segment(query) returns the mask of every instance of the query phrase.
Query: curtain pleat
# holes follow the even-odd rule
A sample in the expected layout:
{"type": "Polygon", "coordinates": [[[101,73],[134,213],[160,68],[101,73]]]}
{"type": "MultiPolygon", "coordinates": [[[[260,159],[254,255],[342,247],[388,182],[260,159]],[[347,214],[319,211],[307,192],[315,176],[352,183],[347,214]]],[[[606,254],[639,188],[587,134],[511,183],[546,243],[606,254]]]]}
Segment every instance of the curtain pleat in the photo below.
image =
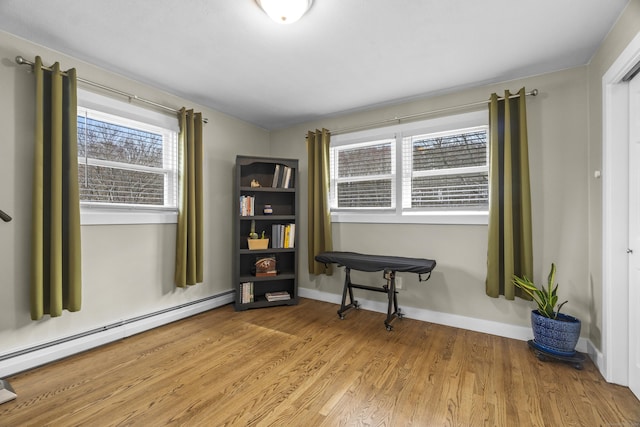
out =
{"type": "Polygon", "coordinates": [[[491,297],[502,295],[511,300],[516,296],[527,299],[531,298],[512,284],[512,275],[525,276],[532,279],[533,265],[531,211],[525,89],[521,88],[518,98],[510,99],[510,91],[505,91],[504,99],[499,99],[497,94],[492,94],[489,105],[490,137],[489,174],[490,199],[489,204],[488,249],[486,292],[491,297]]]}
{"type": "Polygon", "coordinates": [[[202,135],[202,114],[182,108],[178,115],[180,126],[180,131],[178,139],[179,155],[179,207],[176,246],[176,257],[175,280],[176,286],[183,287],[203,282],[203,174],[202,170],[203,158],[202,135]]]}
{"type": "Polygon", "coordinates": [[[329,185],[330,176],[329,161],[330,135],[328,130],[309,131],[307,137],[308,167],[308,266],[310,274],[332,274],[332,264],[326,265],[315,261],[315,255],[325,251],[332,251],[332,234],[329,201],[329,185]]]}
{"type": "Polygon", "coordinates": [[[37,320],[48,314],[52,317],[61,316],[63,308],[73,312],[81,309],[81,263],[80,218],[77,155],[77,81],[75,69],[62,72],[58,63],[54,64],[50,70],[44,70],[41,58],[35,57],[34,72],[36,83],[36,109],[32,209],[31,252],[31,282],[30,303],[31,319],[37,320]]]}

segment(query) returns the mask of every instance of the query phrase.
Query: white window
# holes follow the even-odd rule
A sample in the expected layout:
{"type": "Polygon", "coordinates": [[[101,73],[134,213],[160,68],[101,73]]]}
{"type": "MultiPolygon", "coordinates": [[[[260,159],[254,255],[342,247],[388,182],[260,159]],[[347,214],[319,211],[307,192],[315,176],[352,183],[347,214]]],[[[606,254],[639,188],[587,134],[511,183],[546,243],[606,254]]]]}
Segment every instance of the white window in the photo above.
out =
{"type": "Polygon", "coordinates": [[[488,204],[488,113],[484,111],[397,125],[386,128],[338,135],[331,140],[331,202],[332,220],[339,222],[398,222],[483,224],[487,222],[488,204]]]}
{"type": "Polygon", "coordinates": [[[395,207],[395,140],[391,139],[351,144],[331,150],[332,156],[330,163],[333,177],[331,184],[332,206],[337,209],[382,209],[395,207]]]}
{"type": "Polygon", "coordinates": [[[175,222],[177,209],[177,118],[154,112],[113,99],[87,92],[79,94],[78,121],[78,174],[83,224],[175,222]]]}
{"type": "Polygon", "coordinates": [[[488,206],[488,169],[487,126],[420,135],[403,138],[403,160],[407,174],[403,182],[403,208],[408,209],[437,210],[443,209],[456,210],[486,210],[488,206]]]}

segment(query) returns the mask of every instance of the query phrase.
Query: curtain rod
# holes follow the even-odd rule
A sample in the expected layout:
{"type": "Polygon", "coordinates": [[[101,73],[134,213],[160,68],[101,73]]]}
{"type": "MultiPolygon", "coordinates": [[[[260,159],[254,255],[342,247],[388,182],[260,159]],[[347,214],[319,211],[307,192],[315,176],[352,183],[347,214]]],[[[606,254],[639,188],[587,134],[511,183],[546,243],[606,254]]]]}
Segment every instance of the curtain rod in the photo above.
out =
{"type": "MultiPolygon", "coordinates": [[[[110,92],[129,98],[129,100],[135,100],[173,113],[177,113],[180,111],[172,107],[169,107],[141,97],[98,83],[78,77],[77,76],[77,81],[85,84],[91,86],[110,92]]],[[[28,65],[32,68],[34,67],[35,63],[26,59],[20,55],[15,58],[16,63],[20,65],[28,65]]],[[[51,67],[43,66],[42,66],[43,69],[51,71],[51,67]]],[[[203,117],[203,123],[208,123],[208,119],[203,117]]],[[[63,74],[67,75],[64,71],[63,74]]]]}
{"type": "MultiPolygon", "coordinates": [[[[424,116],[436,114],[453,110],[457,110],[479,105],[487,104],[490,101],[479,101],[457,106],[447,107],[435,110],[391,118],[352,127],[339,129],[335,131],[330,131],[330,134],[333,135],[372,128],[391,123],[398,123],[405,120],[417,118],[424,116]]],[[[525,96],[537,96],[539,92],[537,88],[525,93],[525,96]]],[[[508,97],[511,98],[515,98],[521,96],[518,94],[514,94],[508,97]]],[[[502,97],[498,98],[502,100],[502,97]]]]}

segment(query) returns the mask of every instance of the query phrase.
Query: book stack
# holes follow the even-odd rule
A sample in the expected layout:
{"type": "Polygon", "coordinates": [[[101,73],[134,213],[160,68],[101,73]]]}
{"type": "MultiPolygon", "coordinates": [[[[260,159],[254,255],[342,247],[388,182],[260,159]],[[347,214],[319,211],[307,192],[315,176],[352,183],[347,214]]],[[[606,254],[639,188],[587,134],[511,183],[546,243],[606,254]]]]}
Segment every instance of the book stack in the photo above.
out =
{"type": "Polygon", "coordinates": [[[272,187],[283,188],[291,188],[293,183],[292,175],[293,173],[293,169],[289,167],[284,165],[276,164],[273,177],[272,183],[272,187]]]}
{"type": "Polygon", "coordinates": [[[272,224],[272,248],[294,248],[295,236],[295,224],[294,223],[290,224],[272,224]]]}
{"type": "Polygon", "coordinates": [[[254,209],[255,202],[255,196],[248,196],[242,195],[244,196],[240,196],[240,212],[239,212],[241,216],[254,216],[255,207],[254,209]]]}
{"type": "Polygon", "coordinates": [[[240,287],[241,289],[241,296],[240,294],[241,303],[247,303],[254,302],[254,283],[252,282],[243,282],[240,287]]]}
{"type": "Polygon", "coordinates": [[[286,291],[278,291],[276,292],[267,292],[265,295],[266,299],[271,302],[274,301],[290,300],[290,294],[286,291]]]}

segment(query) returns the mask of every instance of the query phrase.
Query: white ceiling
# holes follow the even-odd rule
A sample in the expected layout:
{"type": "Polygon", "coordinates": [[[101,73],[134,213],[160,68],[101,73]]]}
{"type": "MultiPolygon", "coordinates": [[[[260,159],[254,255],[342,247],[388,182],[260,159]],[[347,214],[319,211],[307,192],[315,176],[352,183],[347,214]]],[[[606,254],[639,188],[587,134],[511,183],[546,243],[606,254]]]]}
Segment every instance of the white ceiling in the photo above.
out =
{"type": "Polygon", "coordinates": [[[315,0],[311,10],[297,24],[277,25],[251,0],[0,0],[0,29],[34,42],[255,124],[266,129],[277,129],[333,115],[494,82],[504,81],[587,64],[622,12],[629,0],[315,0]]]}

